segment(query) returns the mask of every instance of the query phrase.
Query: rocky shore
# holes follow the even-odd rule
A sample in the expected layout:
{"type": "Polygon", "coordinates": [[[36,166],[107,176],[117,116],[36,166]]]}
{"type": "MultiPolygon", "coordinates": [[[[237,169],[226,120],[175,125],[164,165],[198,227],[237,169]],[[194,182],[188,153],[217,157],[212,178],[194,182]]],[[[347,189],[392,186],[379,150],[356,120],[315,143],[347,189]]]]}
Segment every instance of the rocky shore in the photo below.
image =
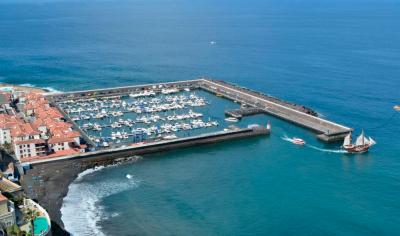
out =
{"type": "Polygon", "coordinates": [[[35,200],[48,211],[49,214],[52,221],[52,235],[70,235],[65,229],[61,217],[61,210],[63,199],[68,194],[69,185],[77,178],[78,174],[88,169],[97,167],[98,166],[105,166],[134,161],[137,159],[130,157],[125,158],[92,159],[85,159],[62,161],[43,164],[33,165],[32,169],[28,170],[22,181],[21,181],[25,191],[29,197],[35,200]]]}

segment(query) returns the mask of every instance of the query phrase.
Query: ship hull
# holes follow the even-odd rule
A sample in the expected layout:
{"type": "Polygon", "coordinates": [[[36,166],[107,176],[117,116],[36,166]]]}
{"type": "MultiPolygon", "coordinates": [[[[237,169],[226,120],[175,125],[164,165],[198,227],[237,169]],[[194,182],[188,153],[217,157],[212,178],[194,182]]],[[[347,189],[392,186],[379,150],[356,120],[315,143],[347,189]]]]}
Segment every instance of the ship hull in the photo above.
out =
{"type": "Polygon", "coordinates": [[[347,146],[343,148],[349,153],[364,153],[368,151],[370,146],[368,145],[362,145],[358,146],[347,146]]]}

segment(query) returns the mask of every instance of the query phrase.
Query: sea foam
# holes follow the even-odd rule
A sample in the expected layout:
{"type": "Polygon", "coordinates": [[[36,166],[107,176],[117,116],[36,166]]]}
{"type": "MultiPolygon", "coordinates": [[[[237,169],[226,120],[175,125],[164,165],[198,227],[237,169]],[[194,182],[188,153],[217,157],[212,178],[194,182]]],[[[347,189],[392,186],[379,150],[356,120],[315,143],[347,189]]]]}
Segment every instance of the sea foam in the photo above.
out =
{"type": "MultiPolygon", "coordinates": [[[[105,235],[98,223],[102,220],[109,218],[104,211],[104,207],[100,204],[101,200],[107,197],[139,186],[140,181],[132,176],[132,178],[128,179],[123,175],[119,178],[115,178],[101,179],[101,181],[87,182],[84,177],[89,176],[105,169],[106,167],[102,166],[86,170],[79,174],[73,183],[69,187],[68,195],[63,200],[63,204],[61,209],[62,217],[61,217],[65,227],[72,235],[96,235],[100,236],[105,235]]],[[[111,217],[115,217],[119,214],[114,212],[111,217]]]]}
{"type": "Polygon", "coordinates": [[[52,87],[39,87],[33,84],[29,83],[22,83],[24,84],[19,84],[19,86],[23,86],[27,87],[38,88],[44,89],[50,91],[45,94],[52,94],[61,93],[63,92],[52,87]]]}

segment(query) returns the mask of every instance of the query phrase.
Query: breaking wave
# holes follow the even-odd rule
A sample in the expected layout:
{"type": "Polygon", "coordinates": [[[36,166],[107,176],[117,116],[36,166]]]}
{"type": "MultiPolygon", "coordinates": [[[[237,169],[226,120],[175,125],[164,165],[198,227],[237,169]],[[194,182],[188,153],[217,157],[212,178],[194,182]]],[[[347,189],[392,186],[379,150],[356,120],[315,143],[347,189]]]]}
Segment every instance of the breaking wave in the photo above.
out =
{"type": "Polygon", "coordinates": [[[50,91],[48,92],[46,93],[49,94],[62,93],[62,91],[55,89],[51,87],[43,87],[43,89],[50,91]]]}
{"type": "Polygon", "coordinates": [[[33,84],[27,83],[22,83],[24,84],[20,84],[20,86],[23,86],[35,88],[39,88],[44,89],[50,92],[45,93],[48,94],[62,93],[62,91],[55,89],[51,87],[39,87],[33,84]]]}
{"type": "Polygon", "coordinates": [[[85,181],[84,177],[95,173],[104,169],[106,167],[102,166],[86,170],[78,175],[77,179],[69,186],[69,190],[67,195],[63,200],[63,204],[61,209],[62,217],[61,217],[65,227],[65,229],[75,236],[84,235],[96,235],[100,236],[105,235],[99,225],[99,222],[104,219],[118,216],[119,214],[115,212],[110,215],[107,215],[104,210],[104,206],[100,204],[101,200],[107,197],[139,186],[141,181],[133,177],[128,179],[123,175],[117,178],[104,178],[100,181],[85,181]]]}

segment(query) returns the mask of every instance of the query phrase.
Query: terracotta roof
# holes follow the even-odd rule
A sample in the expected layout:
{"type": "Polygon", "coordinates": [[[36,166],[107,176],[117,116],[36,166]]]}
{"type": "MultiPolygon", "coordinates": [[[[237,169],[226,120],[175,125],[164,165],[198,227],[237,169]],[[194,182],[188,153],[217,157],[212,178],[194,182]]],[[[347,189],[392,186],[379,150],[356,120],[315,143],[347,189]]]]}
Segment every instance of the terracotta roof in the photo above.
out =
{"type": "Polygon", "coordinates": [[[50,137],[47,141],[50,144],[65,142],[74,142],[74,138],[80,137],[80,133],[76,131],[72,130],[72,124],[60,120],[63,116],[59,110],[55,107],[50,107],[49,101],[41,94],[33,93],[24,93],[19,97],[24,98],[24,110],[34,110],[32,115],[36,118],[33,122],[27,123],[15,116],[11,116],[6,114],[0,114],[0,128],[8,128],[11,130],[11,134],[15,144],[28,144],[35,143],[33,144],[46,143],[46,140],[40,139],[34,139],[19,141],[15,140],[15,138],[28,136],[39,135],[40,133],[38,128],[42,126],[46,127],[50,137]]]}
{"type": "Polygon", "coordinates": [[[53,137],[49,139],[48,142],[50,144],[58,143],[63,142],[73,142],[75,141],[71,138],[67,137],[53,137]]]}
{"type": "Polygon", "coordinates": [[[3,195],[0,193],[0,202],[7,201],[8,201],[8,198],[7,198],[3,195]]]}
{"type": "Polygon", "coordinates": [[[36,144],[45,143],[45,140],[41,139],[30,139],[30,140],[14,141],[14,143],[18,145],[25,144],[33,144],[31,143],[36,144]]]}
{"type": "Polygon", "coordinates": [[[47,156],[48,158],[57,157],[69,155],[75,154],[79,153],[79,151],[75,149],[67,149],[69,150],[64,150],[58,151],[54,153],[47,156]]]}

